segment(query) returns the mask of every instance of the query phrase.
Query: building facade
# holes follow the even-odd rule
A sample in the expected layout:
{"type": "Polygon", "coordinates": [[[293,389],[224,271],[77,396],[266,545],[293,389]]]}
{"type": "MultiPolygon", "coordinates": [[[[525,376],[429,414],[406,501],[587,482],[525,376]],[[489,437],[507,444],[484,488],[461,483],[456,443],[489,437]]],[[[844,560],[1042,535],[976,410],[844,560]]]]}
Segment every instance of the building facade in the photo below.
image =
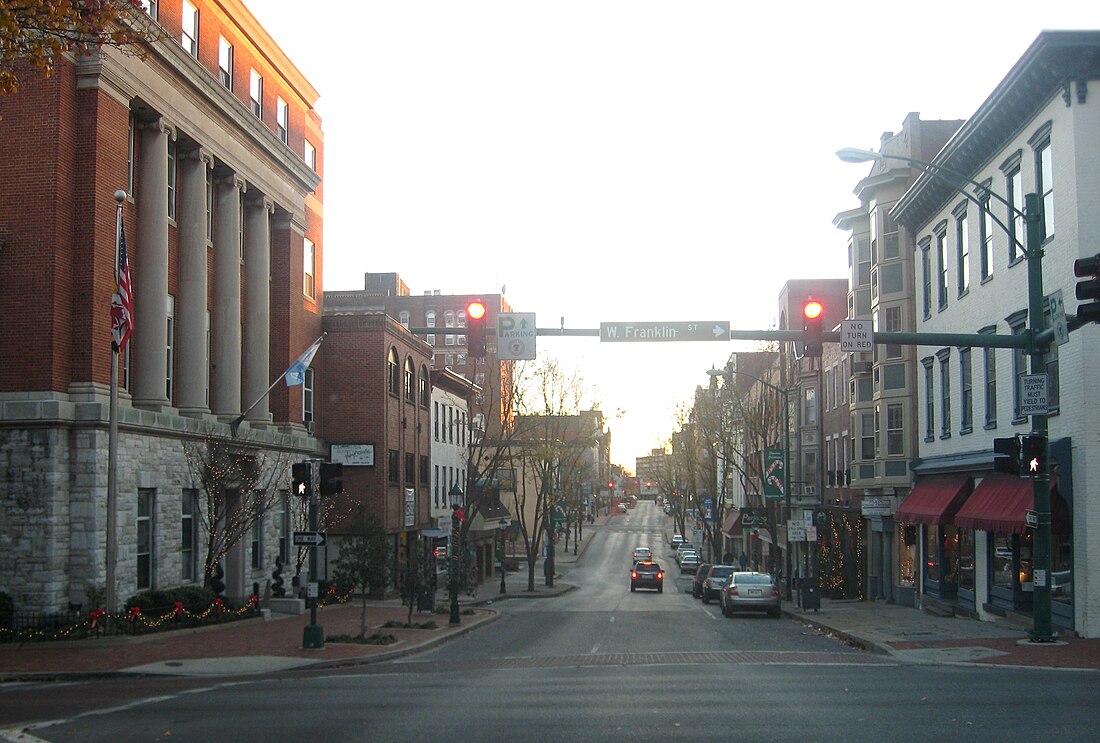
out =
{"type": "Polygon", "coordinates": [[[219,485],[213,501],[234,503],[262,496],[269,510],[227,554],[217,556],[229,597],[247,596],[268,581],[274,559],[286,552],[287,501],[276,493],[289,482],[289,461],[319,453],[318,441],[308,434],[309,406],[305,385],[268,387],[320,333],[323,135],[314,107],[318,94],[238,0],[148,4],[155,17],[139,18],[157,37],[140,59],[109,48],[62,60],[50,77],[25,76],[21,92],[0,98],[0,119],[7,136],[0,137],[0,224],[6,267],[0,278],[0,307],[7,319],[0,331],[0,442],[0,583],[22,609],[53,610],[104,589],[109,574],[106,552],[116,545],[115,580],[106,590],[121,600],[140,590],[203,582],[202,523],[209,519],[210,494],[193,467],[198,452],[243,453],[251,470],[219,485]],[[117,504],[108,509],[109,421],[112,358],[110,306],[115,283],[117,189],[125,193],[121,211],[132,272],[134,331],[118,362],[117,504]]]}
{"type": "MultiPolygon", "coordinates": [[[[1050,349],[1039,368],[1029,368],[1025,352],[1017,349],[938,346],[919,348],[918,375],[920,458],[913,466],[917,482],[896,517],[911,522],[918,549],[920,602],[962,613],[1030,613],[1035,580],[1050,580],[1054,625],[1091,637],[1100,636],[1100,576],[1092,568],[1100,551],[1100,499],[1096,496],[1098,445],[1095,435],[1100,348],[1095,325],[1086,325],[1050,349]],[[993,472],[993,439],[1027,434],[1032,426],[1021,390],[1025,375],[1045,375],[1052,459],[1053,540],[1050,575],[1035,575],[1032,533],[1024,519],[1033,502],[1031,480],[993,472]]],[[[908,230],[917,266],[916,315],[920,332],[1016,335],[1028,328],[1029,282],[1022,212],[1025,194],[1036,194],[1042,212],[1041,270],[1044,295],[1061,289],[1069,315],[1074,311],[1072,261],[1096,253],[1095,236],[1100,225],[1095,195],[1100,192],[1100,116],[1089,89],[1100,76],[1100,32],[1043,32],[987,99],[932,160],[934,167],[921,175],[892,209],[893,218],[908,230]],[[959,180],[935,175],[937,171],[961,174],[971,184],[960,190],[959,180]]]]}

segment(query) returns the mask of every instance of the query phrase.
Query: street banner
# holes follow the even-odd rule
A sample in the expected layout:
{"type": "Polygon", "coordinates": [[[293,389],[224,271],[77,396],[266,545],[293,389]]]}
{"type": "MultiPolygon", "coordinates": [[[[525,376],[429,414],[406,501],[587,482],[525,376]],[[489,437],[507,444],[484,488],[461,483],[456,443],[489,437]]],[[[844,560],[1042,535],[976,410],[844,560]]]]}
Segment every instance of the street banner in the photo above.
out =
{"type": "Polygon", "coordinates": [[[764,495],[767,500],[779,500],[786,498],[786,483],[785,452],[781,449],[764,449],[764,495]]]}

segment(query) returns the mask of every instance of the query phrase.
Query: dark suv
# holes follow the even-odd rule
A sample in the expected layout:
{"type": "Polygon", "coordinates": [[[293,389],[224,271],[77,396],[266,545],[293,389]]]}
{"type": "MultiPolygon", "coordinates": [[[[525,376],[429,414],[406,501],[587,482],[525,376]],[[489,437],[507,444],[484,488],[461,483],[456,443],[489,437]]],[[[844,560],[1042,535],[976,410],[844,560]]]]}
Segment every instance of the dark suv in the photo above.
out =
{"type": "Polygon", "coordinates": [[[631,591],[633,592],[640,588],[651,588],[656,589],[658,593],[663,593],[663,582],[664,574],[659,564],[651,561],[637,562],[631,572],[631,591]]]}

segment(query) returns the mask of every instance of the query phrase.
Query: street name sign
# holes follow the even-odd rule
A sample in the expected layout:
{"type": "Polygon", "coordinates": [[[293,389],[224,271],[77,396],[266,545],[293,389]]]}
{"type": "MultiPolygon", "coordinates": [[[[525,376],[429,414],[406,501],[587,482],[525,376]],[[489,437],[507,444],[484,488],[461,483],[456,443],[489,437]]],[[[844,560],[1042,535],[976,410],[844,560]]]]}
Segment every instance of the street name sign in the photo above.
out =
{"type": "Polygon", "coordinates": [[[874,348],[872,322],[866,319],[861,320],[841,320],[841,352],[872,352],[874,348]]]}
{"type": "Polygon", "coordinates": [[[326,534],[318,532],[307,532],[295,531],[293,534],[293,546],[324,546],[326,542],[326,534]]]}
{"type": "Polygon", "coordinates": [[[536,326],[535,313],[498,313],[497,318],[497,357],[501,360],[536,360],[536,326]]]}
{"type": "Polygon", "coordinates": [[[668,322],[609,322],[600,324],[600,342],[676,342],[699,341],[728,341],[730,337],[730,326],[728,321],[672,321],[668,322]]]}

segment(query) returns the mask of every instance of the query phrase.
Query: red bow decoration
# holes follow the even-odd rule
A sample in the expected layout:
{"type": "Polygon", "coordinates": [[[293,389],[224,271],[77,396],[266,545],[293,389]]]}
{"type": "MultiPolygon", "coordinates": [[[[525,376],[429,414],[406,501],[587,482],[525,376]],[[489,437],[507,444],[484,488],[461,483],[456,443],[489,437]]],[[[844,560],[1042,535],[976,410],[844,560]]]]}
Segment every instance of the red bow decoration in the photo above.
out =
{"type": "Polygon", "coordinates": [[[249,602],[252,607],[255,608],[258,603],[258,599],[259,597],[255,595],[253,595],[249,597],[249,602]]]}
{"type": "Polygon", "coordinates": [[[91,622],[91,628],[96,628],[99,620],[105,613],[103,609],[98,609],[98,608],[91,611],[89,615],[91,622]]]}
{"type": "Polygon", "coordinates": [[[184,604],[180,601],[176,601],[174,607],[174,614],[178,616],[184,612],[184,604]]]}
{"type": "Polygon", "coordinates": [[[136,621],[141,615],[141,607],[135,606],[130,609],[129,615],[130,621],[136,621]]]}
{"type": "Polygon", "coordinates": [[[214,606],[217,611],[221,612],[224,606],[223,598],[217,596],[214,601],[214,606]]]}

